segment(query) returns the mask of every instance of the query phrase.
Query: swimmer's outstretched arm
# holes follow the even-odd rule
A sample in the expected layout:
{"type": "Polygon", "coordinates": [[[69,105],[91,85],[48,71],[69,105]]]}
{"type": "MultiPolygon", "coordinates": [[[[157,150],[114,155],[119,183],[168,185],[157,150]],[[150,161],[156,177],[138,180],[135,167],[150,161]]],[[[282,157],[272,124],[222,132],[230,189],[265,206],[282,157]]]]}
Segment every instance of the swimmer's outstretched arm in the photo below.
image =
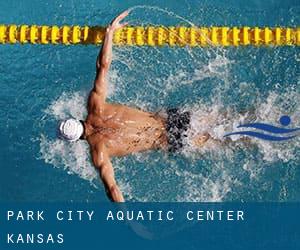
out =
{"type": "Polygon", "coordinates": [[[106,191],[107,194],[111,201],[116,202],[124,202],[124,199],[122,194],[115,180],[113,167],[106,149],[105,145],[102,143],[101,145],[97,145],[93,150],[92,155],[92,159],[95,166],[99,171],[100,177],[105,187],[106,191]]]}
{"type": "Polygon", "coordinates": [[[107,75],[111,64],[112,58],[112,48],[113,38],[114,32],[118,29],[122,28],[128,24],[129,23],[119,23],[130,13],[127,11],[125,11],[115,18],[107,28],[106,30],[104,42],[96,61],[96,76],[94,84],[94,91],[103,98],[103,101],[105,101],[107,93],[107,75]]]}

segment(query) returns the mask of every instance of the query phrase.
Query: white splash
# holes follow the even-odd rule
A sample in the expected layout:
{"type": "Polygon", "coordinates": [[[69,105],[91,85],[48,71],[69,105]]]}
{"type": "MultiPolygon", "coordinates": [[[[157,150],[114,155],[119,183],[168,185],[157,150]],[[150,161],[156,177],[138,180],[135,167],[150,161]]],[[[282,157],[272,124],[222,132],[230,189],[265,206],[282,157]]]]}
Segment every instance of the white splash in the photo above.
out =
{"type": "MultiPolygon", "coordinates": [[[[95,179],[98,175],[91,163],[89,155],[89,149],[87,143],[83,141],[78,141],[74,143],[69,143],[57,138],[52,139],[43,134],[39,137],[40,145],[40,158],[44,160],[47,163],[59,168],[62,168],[70,174],[76,174],[80,177],[91,182],[95,179]]],[[[84,119],[86,112],[86,94],[81,94],[78,92],[73,93],[64,93],[45,110],[46,116],[48,114],[49,120],[54,119],[58,124],[58,120],[69,118],[70,116],[79,119],[84,119]]]]}
{"type": "Polygon", "coordinates": [[[77,92],[73,93],[64,93],[46,109],[45,113],[49,115],[58,120],[66,119],[70,117],[73,117],[77,119],[84,119],[87,114],[86,107],[86,103],[87,93],[82,93],[77,92]]]}
{"type": "Polygon", "coordinates": [[[56,167],[62,168],[67,171],[68,174],[75,174],[79,176],[83,179],[90,181],[92,183],[94,179],[96,179],[98,175],[96,171],[90,162],[89,151],[88,146],[85,142],[81,141],[76,142],[71,144],[58,139],[52,140],[47,139],[46,135],[41,135],[40,142],[40,150],[41,158],[47,163],[52,165],[56,167]]]}

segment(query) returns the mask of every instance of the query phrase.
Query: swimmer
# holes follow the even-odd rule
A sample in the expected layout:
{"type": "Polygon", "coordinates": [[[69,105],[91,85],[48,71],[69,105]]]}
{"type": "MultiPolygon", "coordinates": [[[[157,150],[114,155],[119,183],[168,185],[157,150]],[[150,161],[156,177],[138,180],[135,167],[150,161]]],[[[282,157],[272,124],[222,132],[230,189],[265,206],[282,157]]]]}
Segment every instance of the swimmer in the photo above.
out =
{"type": "MultiPolygon", "coordinates": [[[[58,130],[59,132],[59,137],[67,141],[74,142],[80,139],[86,140],[90,146],[90,150],[94,166],[98,170],[108,196],[113,202],[124,202],[123,196],[116,182],[114,175],[114,171],[110,158],[124,156],[132,153],[150,150],[167,150],[171,152],[176,152],[182,150],[184,135],[189,128],[191,116],[189,112],[182,112],[178,109],[168,109],[166,118],[159,115],[123,105],[106,102],[107,92],[107,78],[112,60],[112,52],[113,36],[115,31],[126,26],[129,23],[120,23],[130,12],[125,11],[113,20],[106,30],[104,42],[96,61],[96,75],[93,88],[89,95],[87,108],[89,113],[84,121],[71,118],[60,122],[58,130]]],[[[193,140],[196,146],[201,147],[211,138],[207,132],[196,136],[193,140]]]]}

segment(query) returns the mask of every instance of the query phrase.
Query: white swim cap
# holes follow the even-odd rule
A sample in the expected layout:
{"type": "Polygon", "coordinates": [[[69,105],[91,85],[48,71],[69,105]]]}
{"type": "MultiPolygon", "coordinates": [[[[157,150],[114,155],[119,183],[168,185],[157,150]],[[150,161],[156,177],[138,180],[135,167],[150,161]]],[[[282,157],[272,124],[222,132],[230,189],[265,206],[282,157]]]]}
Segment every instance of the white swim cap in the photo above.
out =
{"type": "Polygon", "coordinates": [[[80,138],[84,131],[84,129],[83,125],[79,120],[71,118],[60,122],[59,127],[59,137],[65,140],[73,142],[78,140],[80,138]]]}

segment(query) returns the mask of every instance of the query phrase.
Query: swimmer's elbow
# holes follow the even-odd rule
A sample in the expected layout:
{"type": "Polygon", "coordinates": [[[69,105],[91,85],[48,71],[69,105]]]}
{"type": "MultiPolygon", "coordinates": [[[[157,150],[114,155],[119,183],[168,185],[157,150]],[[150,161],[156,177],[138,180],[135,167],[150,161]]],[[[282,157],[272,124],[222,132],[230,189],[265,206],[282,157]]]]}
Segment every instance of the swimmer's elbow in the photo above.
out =
{"type": "Polygon", "coordinates": [[[102,69],[103,70],[108,70],[111,64],[111,60],[112,62],[111,58],[110,58],[106,56],[107,57],[102,58],[102,59],[99,65],[100,67],[99,66],[98,70],[102,69]]]}
{"type": "Polygon", "coordinates": [[[109,68],[111,64],[111,59],[110,59],[106,57],[103,58],[99,60],[100,59],[97,59],[96,64],[96,69],[98,73],[100,70],[104,70],[108,71],[109,68]]]}
{"type": "MultiPolygon", "coordinates": [[[[107,167],[104,163],[103,159],[99,159],[99,158],[98,154],[93,154],[92,160],[95,168],[99,170],[101,172],[99,173],[104,172],[105,172],[105,170],[107,167]]],[[[103,175],[102,173],[101,175],[103,175]]]]}

